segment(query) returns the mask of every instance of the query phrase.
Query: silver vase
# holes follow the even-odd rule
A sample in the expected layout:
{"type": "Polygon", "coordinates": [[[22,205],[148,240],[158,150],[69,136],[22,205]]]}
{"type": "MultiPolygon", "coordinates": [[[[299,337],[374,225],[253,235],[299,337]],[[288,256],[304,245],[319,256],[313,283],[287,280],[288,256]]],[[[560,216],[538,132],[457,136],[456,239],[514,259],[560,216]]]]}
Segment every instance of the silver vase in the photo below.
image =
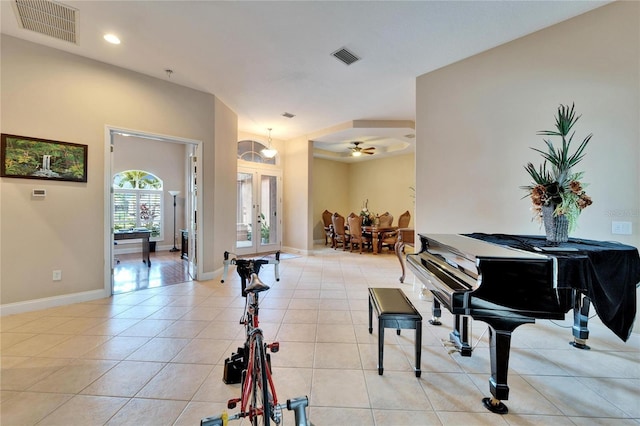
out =
{"type": "Polygon", "coordinates": [[[568,218],[564,215],[555,216],[554,213],[557,205],[549,205],[547,206],[542,206],[542,211],[543,223],[545,228],[546,238],[547,241],[555,244],[569,241],[568,240],[568,229],[569,225],[568,218]]]}

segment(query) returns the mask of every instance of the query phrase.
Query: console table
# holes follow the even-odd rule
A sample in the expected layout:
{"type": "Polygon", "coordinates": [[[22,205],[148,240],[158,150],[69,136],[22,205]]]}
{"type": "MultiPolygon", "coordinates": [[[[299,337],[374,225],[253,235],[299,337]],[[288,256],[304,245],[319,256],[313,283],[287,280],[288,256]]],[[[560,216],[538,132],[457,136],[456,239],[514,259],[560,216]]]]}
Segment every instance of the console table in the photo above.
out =
{"type": "Polygon", "coordinates": [[[132,230],[128,231],[114,231],[114,240],[125,240],[142,239],[142,255],[143,261],[149,267],[151,266],[149,245],[149,239],[151,235],[151,230],[132,230]]]}

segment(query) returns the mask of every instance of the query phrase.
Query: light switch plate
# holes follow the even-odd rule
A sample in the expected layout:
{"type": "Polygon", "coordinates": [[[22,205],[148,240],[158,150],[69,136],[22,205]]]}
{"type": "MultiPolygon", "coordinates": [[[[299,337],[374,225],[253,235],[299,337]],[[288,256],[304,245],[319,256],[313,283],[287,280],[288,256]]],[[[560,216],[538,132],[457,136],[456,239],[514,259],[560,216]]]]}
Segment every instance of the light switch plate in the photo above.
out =
{"type": "Polygon", "coordinates": [[[631,222],[612,221],[612,234],[623,235],[632,235],[632,222],[631,222]]]}

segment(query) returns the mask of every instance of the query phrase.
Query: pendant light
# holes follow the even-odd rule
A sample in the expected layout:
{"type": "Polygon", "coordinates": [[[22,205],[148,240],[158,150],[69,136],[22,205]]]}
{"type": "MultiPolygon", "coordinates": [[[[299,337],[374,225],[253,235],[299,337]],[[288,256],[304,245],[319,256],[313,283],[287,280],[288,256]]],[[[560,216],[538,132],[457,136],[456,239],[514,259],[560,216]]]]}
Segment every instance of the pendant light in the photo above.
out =
{"type": "Polygon", "coordinates": [[[276,156],[277,154],[277,150],[271,147],[271,132],[272,128],[268,128],[269,133],[268,140],[268,147],[263,149],[261,152],[264,157],[268,158],[272,158],[276,156]]]}

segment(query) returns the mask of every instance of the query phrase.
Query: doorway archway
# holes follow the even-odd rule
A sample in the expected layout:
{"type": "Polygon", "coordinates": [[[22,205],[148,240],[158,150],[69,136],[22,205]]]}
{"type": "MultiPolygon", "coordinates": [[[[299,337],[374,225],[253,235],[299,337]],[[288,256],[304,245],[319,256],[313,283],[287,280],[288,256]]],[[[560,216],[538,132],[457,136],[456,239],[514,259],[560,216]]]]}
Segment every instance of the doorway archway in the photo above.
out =
{"type": "Polygon", "coordinates": [[[197,279],[202,273],[201,250],[198,246],[202,240],[197,224],[197,206],[202,204],[201,195],[197,190],[197,182],[202,182],[201,173],[201,167],[198,167],[198,159],[202,157],[202,145],[201,141],[173,136],[155,134],[127,129],[106,126],[105,131],[105,206],[104,210],[105,232],[105,260],[104,285],[109,294],[113,294],[113,275],[116,262],[114,258],[114,244],[113,234],[114,230],[113,215],[114,210],[113,195],[111,184],[114,171],[114,137],[132,137],[151,142],[161,142],[182,145],[184,149],[179,150],[183,154],[175,161],[183,161],[184,167],[184,178],[181,190],[184,195],[184,220],[186,232],[191,236],[188,240],[187,258],[189,275],[193,279],[197,279]]]}

